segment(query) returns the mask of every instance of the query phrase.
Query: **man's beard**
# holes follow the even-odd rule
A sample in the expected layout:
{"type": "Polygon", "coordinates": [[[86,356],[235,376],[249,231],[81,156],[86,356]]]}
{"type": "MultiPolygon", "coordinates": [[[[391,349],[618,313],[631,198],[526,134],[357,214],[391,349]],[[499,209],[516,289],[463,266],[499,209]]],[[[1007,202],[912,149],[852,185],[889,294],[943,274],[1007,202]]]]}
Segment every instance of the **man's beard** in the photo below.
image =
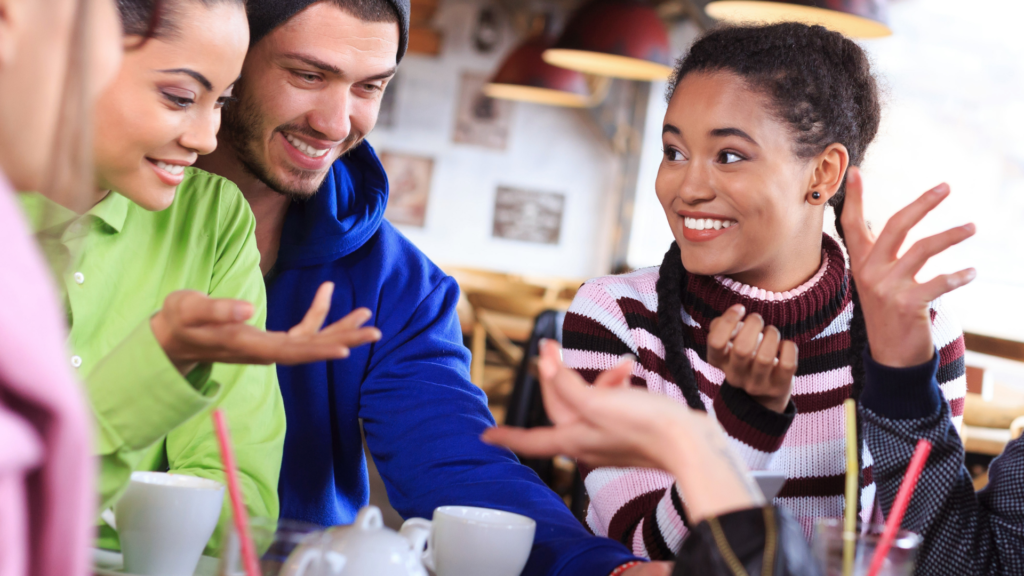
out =
{"type": "MultiPolygon", "coordinates": [[[[233,90],[238,100],[223,110],[220,134],[234,150],[236,157],[246,171],[273,190],[293,200],[305,201],[312,197],[317,191],[330,170],[330,165],[321,172],[301,170],[291,166],[284,166],[285,170],[297,179],[297,183],[285,182],[275,176],[264,160],[265,143],[263,142],[261,131],[263,116],[255,98],[248,96],[240,79],[233,90]]],[[[283,125],[273,132],[288,131],[326,140],[323,135],[304,125],[283,125]]],[[[361,143],[363,136],[354,130],[349,135],[338,147],[341,151],[339,157],[361,143]]]]}

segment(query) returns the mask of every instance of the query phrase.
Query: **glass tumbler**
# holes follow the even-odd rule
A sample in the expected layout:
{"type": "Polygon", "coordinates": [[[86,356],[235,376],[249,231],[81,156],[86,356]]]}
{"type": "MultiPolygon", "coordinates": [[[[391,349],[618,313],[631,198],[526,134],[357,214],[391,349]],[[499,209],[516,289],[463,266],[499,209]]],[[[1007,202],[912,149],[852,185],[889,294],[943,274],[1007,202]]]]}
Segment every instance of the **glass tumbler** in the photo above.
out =
{"type": "MultiPolygon", "coordinates": [[[[812,541],[812,553],[825,576],[843,576],[843,520],[839,518],[820,518],[815,523],[812,541]]],[[[912,576],[914,569],[917,550],[922,540],[917,534],[902,529],[897,534],[878,576],[912,576]]],[[[872,524],[866,527],[858,523],[853,570],[853,576],[866,576],[885,526],[878,524],[872,524]]]]}

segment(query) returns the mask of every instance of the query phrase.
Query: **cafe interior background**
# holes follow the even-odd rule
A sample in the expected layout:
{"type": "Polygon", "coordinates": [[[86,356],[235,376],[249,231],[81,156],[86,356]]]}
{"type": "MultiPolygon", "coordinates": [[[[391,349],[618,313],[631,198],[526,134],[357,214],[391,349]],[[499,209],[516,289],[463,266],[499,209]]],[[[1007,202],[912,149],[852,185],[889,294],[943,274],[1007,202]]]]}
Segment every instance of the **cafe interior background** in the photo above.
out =
{"type": "MultiPolygon", "coordinates": [[[[466,343],[473,353],[473,381],[486,391],[496,420],[526,426],[544,423],[531,364],[538,337],[558,337],[560,315],[584,279],[658,264],[672,239],[653,187],[661,156],[660,128],[665,109],[665,69],[650,65],[649,79],[631,80],[546,68],[540,57],[546,47],[578,48],[587,38],[569,38],[574,18],[589,18],[591,34],[608,15],[586,12],[576,0],[413,0],[410,51],[386,93],[378,124],[370,139],[382,157],[392,188],[386,216],[416,245],[458,280],[463,293],[459,312],[466,343]]],[[[1010,305],[1024,298],[1024,50],[1019,29],[1024,7],[1018,0],[900,0],[836,1],[817,4],[876,6],[886,10],[890,36],[860,40],[882,82],[884,105],[882,127],[863,164],[868,218],[875,230],[921,192],[944,180],[952,186],[953,196],[913,231],[917,238],[973,220],[978,236],[938,257],[920,274],[924,278],[974,265],[978,280],[948,296],[967,334],[968,395],[963,424],[968,463],[982,487],[987,464],[1024,425],[1024,306],[1010,305]]],[[[702,29],[714,23],[704,0],[661,0],[626,18],[621,13],[604,33],[624,46],[661,47],[670,62],[683,54],[702,29]]],[[[585,508],[586,496],[571,461],[528,461],[579,515],[585,508]]],[[[387,505],[382,481],[372,473],[372,497],[394,528],[402,521],[387,505]]]]}

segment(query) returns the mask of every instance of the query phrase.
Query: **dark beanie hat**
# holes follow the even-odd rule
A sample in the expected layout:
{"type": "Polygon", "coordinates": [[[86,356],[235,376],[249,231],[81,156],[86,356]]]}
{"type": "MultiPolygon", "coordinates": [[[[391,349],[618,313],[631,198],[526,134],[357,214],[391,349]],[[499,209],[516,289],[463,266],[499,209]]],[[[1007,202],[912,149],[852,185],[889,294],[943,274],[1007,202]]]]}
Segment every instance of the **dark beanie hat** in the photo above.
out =
{"type": "MultiPolygon", "coordinates": [[[[296,14],[319,0],[248,0],[247,5],[248,18],[250,29],[250,45],[254,45],[274,29],[284,23],[296,14]]],[[[398,14],[399,42],[396,61],[400,62],[406,52],[409,34],[410,0],[385,0],[394,7],[398,14]]],[[[344,6],[344,1],[339,3],[344,6]]]]}

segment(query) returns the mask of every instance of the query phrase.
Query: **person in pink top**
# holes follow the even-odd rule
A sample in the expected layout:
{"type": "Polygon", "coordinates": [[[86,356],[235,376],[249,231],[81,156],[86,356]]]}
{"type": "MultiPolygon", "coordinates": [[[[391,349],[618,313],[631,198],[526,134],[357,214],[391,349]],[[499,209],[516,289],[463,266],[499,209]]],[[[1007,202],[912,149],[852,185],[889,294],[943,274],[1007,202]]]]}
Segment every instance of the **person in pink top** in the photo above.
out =
{"type": "Polygon", "coordinates": [[[88,547],[92,537],[95,501],[89,413],[83,396],[66,360],[64,319],[50,275],[14,197],[14,190],[46,190],[48,195],[74,200],[74,189],[66,184],[87,181],[79,168],[87,157],[91,103],[99,89],[112,79],[121,57],[119,25],[112,0],[0,0],[0,251],[0,576],[81,576],[89,573],[88,547]]]}

